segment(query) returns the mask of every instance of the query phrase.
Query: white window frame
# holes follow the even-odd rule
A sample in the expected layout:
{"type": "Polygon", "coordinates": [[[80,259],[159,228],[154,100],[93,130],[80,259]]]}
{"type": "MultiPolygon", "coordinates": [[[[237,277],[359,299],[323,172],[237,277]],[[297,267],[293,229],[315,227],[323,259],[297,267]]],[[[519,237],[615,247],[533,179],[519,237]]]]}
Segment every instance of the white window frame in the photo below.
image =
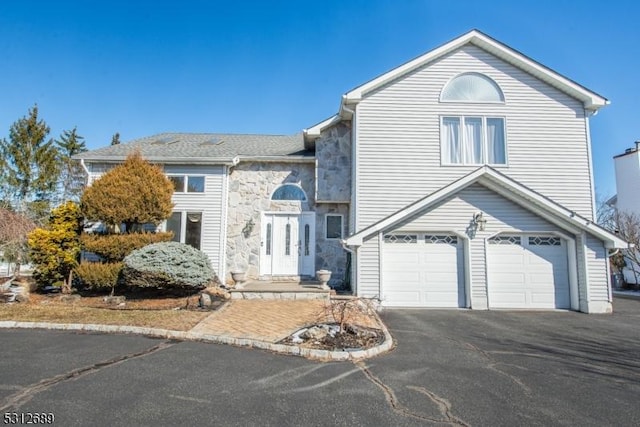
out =
{"type": "Polygon", "coordinates": [[[344,214],[328,213],[329,214],[325,214],[324,229],[324,236],[325,240],[339,240],[343,239],[344,235],[344,214]],[[331,238],[327,236],[328,228],[328,218],[331,217],[339,217],[340,219],[340,237],[336,238],[331,238]]]}
{"type": "MultiPolygon", "coordinates": [[[[180,213],[180,243],[185,244],[186,240],[186,228],[188,219],[187,216],[189,214],[201,214],[200,239],[200,246],[199,250],[202,250],[202,246],[203,240],[202,240],[204,229],[203,222],[204,224],[204,216],[205,216],[203,211],[183,210],[173,210],[172,215],[175,213],[180,213]]],[[[162,226],[162,230],[167,233],[167,220],[165,220],[162,226]]]]}
{"type": "Polygon", "coordinates": [[[507,124],[507,120],[505,116],[498,115],[474,114],[447,114],[440,116],[440,150],[441,166],[452,166],[456,167],[475,166],[480,166],[487,165],[499,168],[504,167],[508,167],[509,163],[507,124]],[[444,118],[458,118],[460,121],[460,138],[464,137],[464,120],[467,118],[480,118],[482,122],[482,157],[483,162],[479,163],[454,163],[448,162],[444,155],[445,151],[444,146],[445,146],[443,126],[444,126],[444,118]],[[504,148],[505,152],[505,163],[489,163],[486,161],[487,151],[487,127],[486,123],[487,119],[501,119],[503,122],[504,148]]]}
{"type": "Polygon", "coordinates": [[[496,104],[501,105],[506,103],[506,98],[504,92],[499,84],[492,78],[485,74],[477,72],[462,72],[452,77],[442,88],[439,99],[439,103],[445,103],[478,104],[496,104]],[[446,88],[455,80],[460,77],[465,75],[474,75],[482,77],[492,82],[495,86],[502,100],[496,101],[463,100],[449,100],[443,99],[443,95],[446,88]]]}
{"type": "Polygon", "coordinates": [[[182,177],[184,182],[183,186],[182,191],[175,190],[173,194],[181,194],[200,195],[206,193],[206,176],[199,174],[186,174],[174,173],[170,173],[165,175],[168,177],[182,177]],[[188,183],[190,177],[194,177],[203,178],[203,192],[191,192],[187,191],[188,189],[188,183]]]}
{"type": "Polygon", "coordinates": [[[300,184],[296,183],[283,183],[274,188],[269,197],[269,201],[274,202],[308,202],[308,197],[306,193],[300,184]],[[274,201],[273,196],[276,192],[276,191],[285,186],[294,186],[300,189],[301,190],[304,197],[304,199],[300,200],[275,200],[274,201]]]}

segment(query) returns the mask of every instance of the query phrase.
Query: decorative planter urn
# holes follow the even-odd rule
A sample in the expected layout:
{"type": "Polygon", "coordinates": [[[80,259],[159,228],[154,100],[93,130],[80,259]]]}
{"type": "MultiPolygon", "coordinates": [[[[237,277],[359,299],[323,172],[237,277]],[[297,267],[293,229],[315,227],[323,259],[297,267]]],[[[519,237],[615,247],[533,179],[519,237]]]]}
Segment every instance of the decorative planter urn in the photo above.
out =
{"type": "Polygon", "coordinates": [[[246,280],[246,272],[240,271],[234,271],[236,272],[231,272],[232,278],[234,280],[236,289],[237,288],[242,288],[243,285],[246,280]]]}
{"type": "Polygon", "coordinates": [[[329,289],[328,283],[331,277],[332,272],[328,270],[320,270],[316,271],[316,278],[320,283],[322,289],[329,289]]]}

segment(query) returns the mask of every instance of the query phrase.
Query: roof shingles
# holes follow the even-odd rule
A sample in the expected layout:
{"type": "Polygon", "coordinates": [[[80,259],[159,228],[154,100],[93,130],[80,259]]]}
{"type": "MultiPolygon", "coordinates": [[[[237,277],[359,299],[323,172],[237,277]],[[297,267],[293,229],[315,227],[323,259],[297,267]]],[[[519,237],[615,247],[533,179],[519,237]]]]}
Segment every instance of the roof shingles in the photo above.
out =
{"type": "Polygon", "coordinates": [[[92,161],[120,161],[137,150],[147,159],[160,162],[167,161],[204,161],[219,162],[230,161],[237,157],[274,157],[313,156],[312,152],[305,150],[302,134],[288,135],[230,134],[199,133],[163,133],[135,140],[125,144],[113,145],[79,154],[74,158],[92,161]]]}

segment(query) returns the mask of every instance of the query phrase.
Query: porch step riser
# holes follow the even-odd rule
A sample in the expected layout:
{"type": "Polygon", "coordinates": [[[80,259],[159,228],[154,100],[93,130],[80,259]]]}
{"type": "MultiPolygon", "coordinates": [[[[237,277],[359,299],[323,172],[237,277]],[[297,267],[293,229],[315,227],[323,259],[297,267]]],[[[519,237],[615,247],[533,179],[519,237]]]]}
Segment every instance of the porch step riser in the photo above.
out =
{"type": "Polygon", "coordinates": [[[301,300],[322,299],[329,300],[330,295],[329,292],[231,292],[231,299],[244,299],[283,300],[301,300]]]}

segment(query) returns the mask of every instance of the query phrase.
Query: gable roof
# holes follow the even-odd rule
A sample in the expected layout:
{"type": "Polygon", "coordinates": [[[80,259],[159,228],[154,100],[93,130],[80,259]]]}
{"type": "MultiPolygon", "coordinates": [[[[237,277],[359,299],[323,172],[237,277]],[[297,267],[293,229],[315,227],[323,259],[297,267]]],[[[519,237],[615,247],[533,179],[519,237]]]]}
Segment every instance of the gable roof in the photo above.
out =
{"type": "Polygon", "coordinates": [[[518,51],[492,38],[478,30],[474,29],[463,35],[438,47],[351,90],[344,95],[342,104],[358,103],[363,96],[393,80],[403,76],[467,44],[472,44],[515,66],[575,98],[583,102],[586,109],[594,111],[610,103],[607,99],[566,77],[530,58],[518,51]]]}
{"type": "Polygon", "coordinates": [[[447,198],[474,183],[478,183],[488,188],[553,223],[563,228],[578,231],[585,231],[605,242],[606,248],[628,248],[629,244],[615,235],[589,220],[547,198],[488,166],[484,166],[417,201],[378,222],[343,240],[346,245],[359,246],[363,244],[363,239],[381,231],[386,230],[402,221],[411,217],[447,198]]]}
{"type": "Polygon", "coordinates": [[[257,135],[198,133],[163,133],[135,140],[124,144],[112,145],[98,149],[78,154],[74,158],[90,161],[121,161],[137,149],[146,160],[164,163],[226,163],[233,163],[245,159],[275,160],[280,159],[301,159],[313,157],[313,152],[305,150],[302,134],[290,135],[257,135]]]}

